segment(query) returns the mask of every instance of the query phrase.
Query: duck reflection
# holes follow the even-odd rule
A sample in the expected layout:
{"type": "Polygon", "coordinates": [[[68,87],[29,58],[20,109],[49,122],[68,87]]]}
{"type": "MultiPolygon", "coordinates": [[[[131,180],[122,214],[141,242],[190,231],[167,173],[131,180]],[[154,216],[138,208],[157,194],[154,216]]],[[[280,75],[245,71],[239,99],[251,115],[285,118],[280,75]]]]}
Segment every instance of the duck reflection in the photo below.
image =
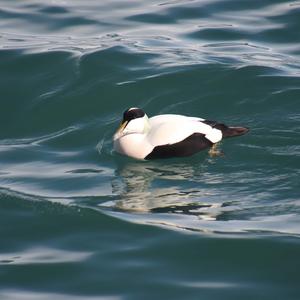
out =
{"type": "Polygon", "coordinates": [[[215,192],[209,187],[204,184],[200,185],[206,168],[205,164],[200,164],[169,162],[162,164],[158,162],[124,162],[119,164],[115,172],[115,178],[112,183],[113,193],[118,196],[118,200],[103,205],[112,207],[112,209],[130,212],[172,213],[194,215],[204,219],[215,220],[223,204],[214,202],[211,198],[215,198],[215,192]]]}

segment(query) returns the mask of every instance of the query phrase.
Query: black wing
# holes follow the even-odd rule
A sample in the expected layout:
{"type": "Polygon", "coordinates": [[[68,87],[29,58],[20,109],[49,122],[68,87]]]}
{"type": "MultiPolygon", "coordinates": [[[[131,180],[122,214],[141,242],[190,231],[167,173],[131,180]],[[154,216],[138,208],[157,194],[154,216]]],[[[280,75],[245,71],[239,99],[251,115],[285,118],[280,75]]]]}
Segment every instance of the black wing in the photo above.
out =
{"type": "Polygon", "coordinates": [[[206,138],[204,134],[198,133],[194,133],[183,140],[179,142],[173,144],[169,144],[157,146],[152,150],[152,152],[145,157],[146,160],[153,159],[170,158],[175,157],[179,157],[190,156],[200,151],[210,147],[214,144],[206,138]]]}

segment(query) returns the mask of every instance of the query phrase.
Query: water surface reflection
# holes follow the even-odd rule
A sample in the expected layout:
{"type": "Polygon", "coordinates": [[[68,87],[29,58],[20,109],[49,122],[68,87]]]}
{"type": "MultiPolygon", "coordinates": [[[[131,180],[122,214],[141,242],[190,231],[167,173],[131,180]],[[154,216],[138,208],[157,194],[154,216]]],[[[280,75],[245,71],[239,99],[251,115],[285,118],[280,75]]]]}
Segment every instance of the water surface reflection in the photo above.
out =
{"type": "Polygon", "coordinates": [[[117,211],[138,212],[143,213],[147,212],[158,213],[169,213],[194,215],[204,219],[215,219],[220,212],[220,208],[227,206],[218,196],[217,192],[209,186],[218,180],[217,176],[210,176],[206,171],[207,160],[205,163],[178,162],[172,161],[163,164],[156,162],[129,162],[119,165],[115,173],[116,176],[112,183],[113,188],[113,193],[119,195],[118,200],[106,202],[100,206],[109,207],[117,211]]]}

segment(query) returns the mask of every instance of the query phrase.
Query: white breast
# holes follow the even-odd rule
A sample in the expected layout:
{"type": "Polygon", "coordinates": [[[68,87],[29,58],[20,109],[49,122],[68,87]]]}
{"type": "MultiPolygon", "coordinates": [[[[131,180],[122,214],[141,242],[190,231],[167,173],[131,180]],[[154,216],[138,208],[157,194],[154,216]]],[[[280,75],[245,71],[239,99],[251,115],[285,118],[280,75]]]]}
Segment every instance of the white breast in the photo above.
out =
{"type": "Polygon", "coordinates": [[[137,159],[143,159],[152,151],[154,147],[147,141],[146,136],[145,134],[129,134],[127,135],[126,135],[121,138],[114,140],[114,149],[118,152],[137,159]]]}

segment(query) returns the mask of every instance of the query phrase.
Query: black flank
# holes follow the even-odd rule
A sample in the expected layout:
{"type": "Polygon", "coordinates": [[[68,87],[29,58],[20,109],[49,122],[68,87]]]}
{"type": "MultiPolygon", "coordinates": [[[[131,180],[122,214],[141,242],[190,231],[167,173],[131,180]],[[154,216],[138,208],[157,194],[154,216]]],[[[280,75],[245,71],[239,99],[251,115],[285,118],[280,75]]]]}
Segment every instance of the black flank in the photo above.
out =
{"type": "Polygon", "coordinates": [[[155,147],[150,154],[145,157],[146,160],[153,159],[159,159],[166,158],[179,157],[190,156],[200,151],[210,147],[214,144],[206,138],[204,134],[198,133],[194,133],[185,139],[179,142],[172,144],[168,144],[155,147]]]}

